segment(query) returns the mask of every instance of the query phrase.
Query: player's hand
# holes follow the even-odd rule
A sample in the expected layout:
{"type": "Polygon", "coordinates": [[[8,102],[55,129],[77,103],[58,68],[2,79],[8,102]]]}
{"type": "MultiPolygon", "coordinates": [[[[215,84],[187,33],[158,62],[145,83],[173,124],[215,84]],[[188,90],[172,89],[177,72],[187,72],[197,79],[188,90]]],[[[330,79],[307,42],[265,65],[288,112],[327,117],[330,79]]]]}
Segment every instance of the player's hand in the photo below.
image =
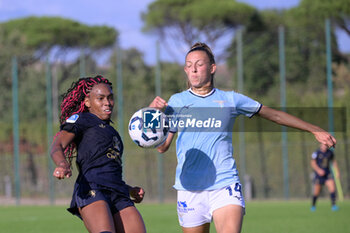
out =
{"type": "Polygon", "coordinates": [[[129,187],[129,193],[132,200],[133,201],[136,203],[138,203],[142,202],[143,198],[144,198],[145,192],[142,188],[138,187],[129,187]]]}
{"type": "Polygon", "coordinates": [[[325,175],[325,171],[321,169],[317,171],[318,175],[322,177],[323,176],[325,175]]]}
{"type": "Polygon", "coordinates": [[[329,148],[333,147],[335,148],[336,143],[336,139],[329,133],[325,131],[318,131],[313,133],[315,137],[320,143],[325,145],[329,148]]]}
{"type": "Polygon", "coordinates": [[[57,167],[56,167],[53,173],[53,176],[57,178],[57,179],[61,179],[68,178],[72,176],[72,172],[70,168],[69,167],[65,167],[59,166],[57,167]]]}
{"type": "Polygon", "coordinates": [[[165,100],[158,96],[151,102],[152,103],[148,106],[151,107],[156,108],[162,111],[168,104],[167,103],[165,100]]]}

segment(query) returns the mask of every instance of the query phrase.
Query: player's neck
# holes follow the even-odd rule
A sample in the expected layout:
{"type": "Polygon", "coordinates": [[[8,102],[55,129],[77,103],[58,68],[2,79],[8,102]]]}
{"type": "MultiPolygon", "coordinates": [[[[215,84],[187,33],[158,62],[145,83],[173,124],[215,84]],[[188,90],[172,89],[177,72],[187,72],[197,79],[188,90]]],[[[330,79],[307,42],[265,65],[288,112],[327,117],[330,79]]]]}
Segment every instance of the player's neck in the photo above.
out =
{"type": "Polygon", "coordinates": [[[205,86],[197,88],[195,87],[191,87],[191,91],[196,94],[204,96],[205,95],[211,92],[213,89],[214,88],[213,85],[209,85],[211,86],[205,86]]]}

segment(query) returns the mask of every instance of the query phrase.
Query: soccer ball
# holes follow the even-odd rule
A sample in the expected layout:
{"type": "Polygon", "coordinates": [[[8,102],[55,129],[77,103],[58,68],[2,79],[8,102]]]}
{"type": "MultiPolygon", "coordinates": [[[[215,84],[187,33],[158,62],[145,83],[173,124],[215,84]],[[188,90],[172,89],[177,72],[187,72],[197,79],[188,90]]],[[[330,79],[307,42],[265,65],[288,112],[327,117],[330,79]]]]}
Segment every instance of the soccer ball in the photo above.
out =
{"type": "Polygon", "coordinates": [[[154,148],[162,144],[166,139],[168,134],[169,128],[169,123],[168,119],[164,113],[157,109],[148,107],[147,108],[143,108],[134,113],[130,119],[128,126],[129,135],[134,142],[139,146],[143,148],[154,148]]]}

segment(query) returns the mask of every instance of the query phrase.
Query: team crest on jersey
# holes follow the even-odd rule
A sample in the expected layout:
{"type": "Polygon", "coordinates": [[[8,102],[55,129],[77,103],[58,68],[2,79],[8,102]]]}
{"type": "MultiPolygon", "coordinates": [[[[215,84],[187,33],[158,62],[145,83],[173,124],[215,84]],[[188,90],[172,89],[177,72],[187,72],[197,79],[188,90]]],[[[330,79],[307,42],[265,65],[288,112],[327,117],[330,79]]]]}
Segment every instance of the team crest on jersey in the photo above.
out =
{"type": "Polygon", "coordinates": [[[96,191],[94,190],[90,190],[89,192],[89,196],[94,198],[96,195],[96,191]]]}
{"type": "Polygon", "coordinates": [[[122,150],[122,144],[120,140],[119,141],[118,137],[114,136],[113,139],[113,145],[116,150],[121,152],[122,150]]]}
{"type": "Polygon", "coordinates": [[[106,126],[105,125],[101,123],[99,126],[101,128],[105,128],[106,126]]]}
{"type": "Polygon", "coordinates": [[[215,102],[219,104],[220,108],[223,108],[224,107],[224,103],[227,101],[221,100],[213,100],[213,102],[215,102]]]}
{"type": "Polygon", "coordinates": [[[68,123],[75,123],[79,117],[79,115],[77,114],[75,114],[71,116],[65,121],[68,123]]]}

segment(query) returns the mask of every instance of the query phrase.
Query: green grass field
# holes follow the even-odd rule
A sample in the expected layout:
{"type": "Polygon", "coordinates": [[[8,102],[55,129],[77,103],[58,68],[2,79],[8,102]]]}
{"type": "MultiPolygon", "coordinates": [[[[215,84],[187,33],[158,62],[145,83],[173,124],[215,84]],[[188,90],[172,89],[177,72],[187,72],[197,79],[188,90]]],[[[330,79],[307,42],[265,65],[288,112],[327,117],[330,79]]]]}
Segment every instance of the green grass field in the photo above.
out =
{"type": "MultiPolygon", "coordinates": [[[[310,201],[279,201],[251,202],[247,203],[246,214],[243,225],[242,233],[343,233],[350,233],[350,200],[339,203],[340,210],[336,212],[330,211],[330,204],[328,200],[322,200],[318,203],[316,212],[310,212],[309,207],[310,201]]],[[[73,216],[66,211],[64,206],[0,206],[0,232],[9,233],[41,233],[73,233],[86,232],[82,222],[78,218],[73,216]]],[[[175,204],[142,204],[137,206],[144,218],[148,233],[171,233],[182,232],[177,221],[176,208],[175,204]]],[[[211,233],[216,232],[213,223],[211,233]]]]}

